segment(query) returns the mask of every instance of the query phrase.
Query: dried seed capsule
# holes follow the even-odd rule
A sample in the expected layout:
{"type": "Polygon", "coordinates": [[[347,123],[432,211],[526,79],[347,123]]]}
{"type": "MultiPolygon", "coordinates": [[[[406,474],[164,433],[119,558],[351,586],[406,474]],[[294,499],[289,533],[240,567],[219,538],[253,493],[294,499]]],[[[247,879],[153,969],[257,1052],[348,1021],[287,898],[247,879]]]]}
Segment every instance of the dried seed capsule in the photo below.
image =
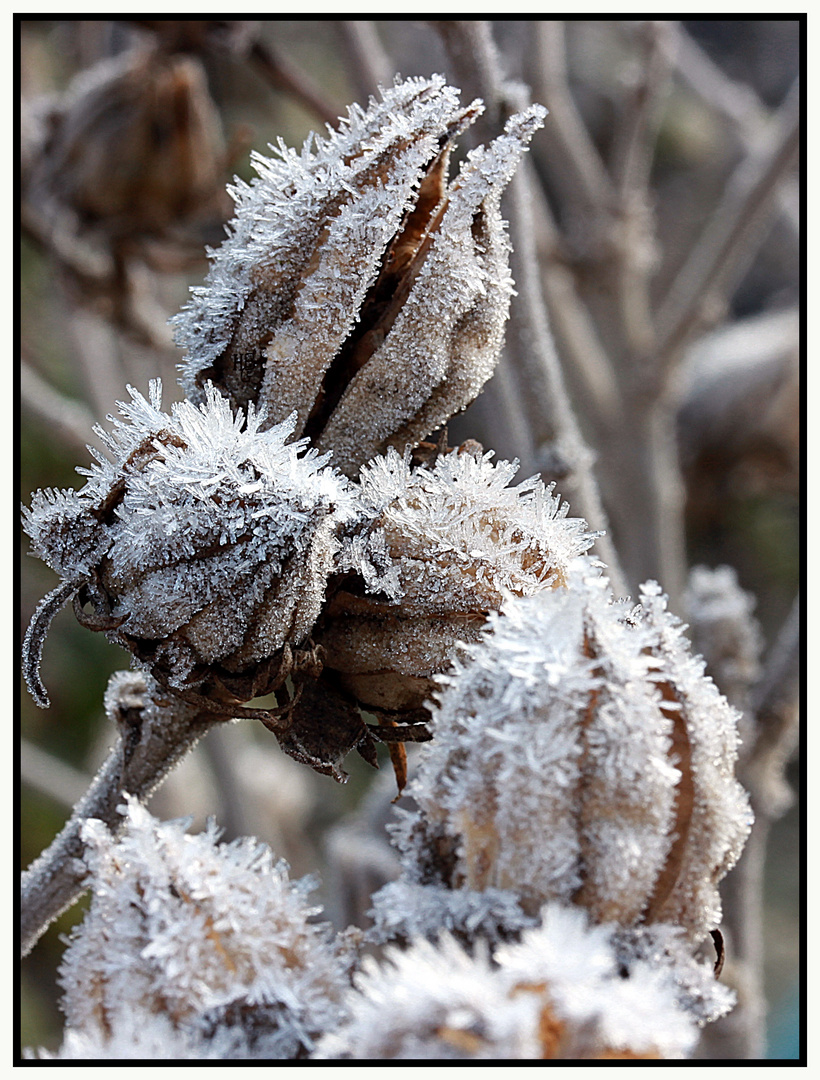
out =
{"type": "Polygon", "coordinates": [[[500,615],[490,615],[491,634],[471,647],[445,682],[432,723],[435,737],[411,789],[420,809],[401,828],[406,870],[411,880],[438,881],[452,888],[513,890],[530,911],[549,899],[582,904],[601,922],[665,922],[681,926],[693,940],[700,940],[721,921],[717,884],[738,857],[750,826],[749,802],[734,776],[737,716],[703,673],[703,663],[690,654],[679,627],[653,587],[644,589],[645,611],[637,615],[612,602],[603,579],[586,580],[509,602],[500,615]]]}
{"type": "Polygon", "coordinates": [[[358,493],[362,517],[346,534],[336,567],[351,573],[330,598],[314,639],[324,647],[326,666],[339,672],[343,684],[363,705],[388,710],[418,710],[435,688],[434,676],[449,667],[457,642],[478,639],[489,611],[499,608],[506,594],[525,596],[564,585],[570,564],[594,542],[583,521],[566,517],[568,506],[535,478],[510,488],[517,464],[491,461],[492,454],[450,452],[439,456],[432,466],[412,468],[409,459],[391,451],[362,468],[358,493]]]}
{"type": "MultiPolygon", "coordinates": [[[[97,454],[99,465],[83,472],[89,479],[81,491],[37,492],[23,518],[35,552],[64,578],[66,584],[55,591],[63,601],[74,592],[77,618],[92,629],[102,629],[144,663],[161,683],[175,690],[211,692],[221,684],[241,701],[261,692],[255,681],[286,646],[299,646],[308,635],[321,606],[336,545],[334,532],[346,512],[346,483],[312,450],[304,451],[304,443],[288,443],[292,421],[261,431],[261,416],[251,407],[245,415],[234,415],[225,399],[209,388],[201,408],[186,402],[173,406],[170,416],[160,411],[160,384],[154,381],[148,401],[131,388],[132,402],[119,405],[125,420],[114,420],[110,435],[99,429],[113,460],[97,454]]],[[[49,602],[34,619],[27,643],[30,684],[39,703],[48,704],[36,671],[45,620],[54,605],[49,602]]]]}
{"type": "Polygon", "coordinates": [[[185,821],[159,822],[130,797],[122,836],[114,838],[100,821],[90,820],[84,828],[85,860],[92,876],[93,900],[83,922],[74,931],[60,970],[69,1047],[71,1034],[99,1048],[100,1056],[116,1056],[116,1048],[131,1045],[129,1056],[164,1040],[191,1057],[201,1056],[295,1058],[309,1054],[318,1035],[342,1019],[339,1001],[349,982],[344,944],[333,936],[329,924],[315,921],[320,908],[309,902],[310,880],[290,881],[286,864],[276,861],[267,846],[248,838],[221,845],[213,822],[199,835],[185,835],[185,821]]]}
{"type": "Polygon", "coordinates": [[[448,185],[447,162],[453,140],[481,111],[480,101],[463,108],[454,90],[437,77],[400,82],[364,111],[354,105],[338,133],[308,139],[300,155],[280,145],[281,162],[254,156],[258,177],[251,185],[238,182],[232,193],[237,205],[229,237],[215,253],[206,285],[194,290],[190,306],[177,317],[177,340],[188,352],[181,382],[194,401],[209,379],[235,404],[261,403],[274,423],[297,411],[297,432],[334,454],[334,464],[351,476],[378,451],[416,441],[471,402],[493,370],[500,349],[512,286],[508,269],[508,244],[498,209],[499,200],[531,135],[541,124],[545,110],[536,105],[509,121],[506,132],[488,147],[472,152],[458,178],[448,185]]]}
{"type": "Polygon", "coordinates": [[[344,1001],[347,1014],[338,1028],[320,1040],[316,1058],[350,1058],[483,1060],[540,1059],[648,1059],[689,1057],[698,1042],[700,1021],[722,1016],[731,1005],[731,993],[713,982],[710,972],[684,954],[668,962],[658,950],[648,959],[624,947],[616,927],[591,925],[581,908],[551,903],[539,913],[538,924],[525,930],[519,942],[497,946],[490,955],[486,942],[467,952],[446,931],[433,942],[417,938],[402,950],[390,945],[379,960],[366,956],[344,1001]],[[680,989],[683,982],[696,985],[705,1008],[698,1010],[680,989]]]}
{"type": "Polygon", "coordinates": [[[75,212],[84,223],[101,226],[111,237],[160,232],[184,216],[200,211],[205,200],[215,195],[224,164],[225,148],[220,118],[209,93],[202,64],[193,56],[171,55],[163,50],[138,48],[80,74],[51,118],[51,133],[31,181],[75,212]]]}

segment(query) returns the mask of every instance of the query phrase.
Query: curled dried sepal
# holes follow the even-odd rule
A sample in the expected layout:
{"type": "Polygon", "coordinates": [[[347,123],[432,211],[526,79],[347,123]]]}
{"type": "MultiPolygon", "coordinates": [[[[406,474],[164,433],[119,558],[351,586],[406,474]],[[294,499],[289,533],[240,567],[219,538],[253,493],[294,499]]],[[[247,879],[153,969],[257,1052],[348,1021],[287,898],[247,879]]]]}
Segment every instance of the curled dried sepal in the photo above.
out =
{"type": "Polygon", "coordinates": [[[453,888],[514,890],[528,909],[550,899],[583,904],[597,920],[631,925],[641,921],[676,923],[697,942],[720,922],[720,908],[716,885],[737,857],[749,828],[749,803],[733,775],[737,716],[704,675],[658,598],[642,617],[613,602],[604,579],[573,580],[567,590],[543,591],[532,597],[508,601],[501,614],[490,616],[490,632],[446,675],[433,721],[434,738],[411,788],[419,809],[397,827],[406,873],[411,880],[436,881],[453,888]]]}
{"type": "Polygon", "coordinates": [[[280,162],[254,155],[258,177],[249,185],[238,182],[232,191],[237,207],[228,238],[216,252],[206,284],[194,290],[190,304],[177,318],[177,339],[188,353],[181,380],[188,396],[197,400],[209,379],[236,405],[263,403],[272,423],[297,413],[297,433],[334,452],[334,463],[349,475],[388,444],[413,442],[468,404],[491,374],[499,353],[512,285],[507,265],[508,245],[498,210],[499,200],[532,133],[541,125],[545,111],[536,105],[509,122],[506,133],[485,150],[473,154],[457,180],[448,186],[447,161],[454,138],[481,113],[481,102],[462,107],[456,91],[438,77],[401,81],[365,111],[354,105],[337,133],[308,139],[300,154],[279,144],[280,162]]]}
{"type": "Polygon", "coordinates": [[[41,708],[49,708],[50,701],[40,674],[40,667],[45,640],[51,623],[56,614],[77,591],[80,585],[72,581],[66,581],[46,595],[39,603],[32,617],[25,636],[22,650],[23,670],[25,681],[35,703],[41,708]]]}
{"type": "Polygon", "coordinates": [[[362,468],[358,493],[360,518],[347,530],[335,566],[348,574],[330,599],[315,635],[325,650],[325,665],[339,672],[344,686],[363,704],[384,710],[419,710],[434,688],[433,677],[449,667],[457,642],[478,639],[489,611],[499,608],[507,594],[523,596],[565,585],[570,567],[595,541],[582,519],[567,517],[568,507],[535,477],[511,487],[518,463],[492,462],[492,453],[441,452],[432,464],[413,468],[409,457],[391,451],[362,468]]]}
{"type": "MultiPolygon", "coordinates": [[[[100,454],[81,491],[37,492],[22,516],[35,551],[78,592],[74,607],[80,621],[128,648],[163,684],[179,692],[197,689],[232,701],[253,698],[263,683],[284,682],[285,646],[298,646],[305,640],[320,609],[336,545],[334,530],[347,513],[346,483],[303,443],[288,442],[292,420],[262,431],[263,416],[250,407],[247,414],[234,414],[226,400],[210,388],[200,408],[184,401],[166,414],[161,411],[161,388],[156,381],[147,400],[133,390],[110,434],[99,429],[111,459],[100,454]]],[[[27,669],[33,672],[42,636],[38,617],[29,638],[27,669]]]]}

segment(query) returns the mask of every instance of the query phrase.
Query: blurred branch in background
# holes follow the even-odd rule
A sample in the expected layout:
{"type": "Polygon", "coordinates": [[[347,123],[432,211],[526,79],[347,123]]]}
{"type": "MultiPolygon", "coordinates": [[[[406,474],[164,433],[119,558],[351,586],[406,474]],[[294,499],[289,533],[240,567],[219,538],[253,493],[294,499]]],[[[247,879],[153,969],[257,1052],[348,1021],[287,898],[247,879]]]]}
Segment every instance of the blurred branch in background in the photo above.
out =
{"type": "MultiPolygon", "coordinates": [[[[319,122],[335,126],[348,101],[365,99],[395,76],[440,72],[488,106],[474,133],[482,143],[530,99],[551,112],[502,205],[510,226],[516,289],[504,356],[482,397],[451,425],[453,443],[472,437],[556,485],[575,513],[607,533],[596,545],[620,594],[635,596],[638,583],[656,577],[686,620],[717,684],[746,716],[743,772],[758,818],[751,841],[725,892],[730,977],[741,991],[738,1009],[712,1029],[702,1052],[729,1059],[763,1054],[769,913],[761,906],[770,830],[792,798],[784,773],[796,751],[798,626],[797,527],[799,460],[798,168],[800,109],[797,75],[800,25],[793,20],[681,23],[669,21],[229,21],[22,21],[22,309],[23,497],[39,486],[73,483],[68,463],[87,462],[86,443],[130,381],[144,391],[148,378],[161,374],[169,396],[179,358],[166,323],[205,273],[204,244],[217,244],[232,207],[223,190],[234,168],[247,171],[247,150],[282,138],[294,146],[319,122]],[[735,577],[699,575],[694,563],[734,565],[735,577]]],[[[257,783],[271,748],[242,744],[236,727],[212,732],[195,755],[217,788],[221,822],[231,836],[251,829],[324,873],[337,920],[363,919],[367,903],[355,875],[380,883],[391,874],[391,850],[378,840],[385,806],[373,795],[358,818],[338,820],[361,797],[364,781],[343,795],[289,777],[257,783]]],[[[54,803],[73,799],[101,723],[99,703],[108,673],[58,616],[45,660],[62,674],[53,709],[45,719],[23,701],[27,813],[22,855],[27,864],[59,829],[54,803]]],[[[22,561],[24,619],[53,584],[33,560],[22,561]]],[[[32,994],[54,997],[45,969],[59,958],[41,948],[23,970],[32,994]]],[[[55,1042],[53,1031],[27,1041],[55,1042]]]]}

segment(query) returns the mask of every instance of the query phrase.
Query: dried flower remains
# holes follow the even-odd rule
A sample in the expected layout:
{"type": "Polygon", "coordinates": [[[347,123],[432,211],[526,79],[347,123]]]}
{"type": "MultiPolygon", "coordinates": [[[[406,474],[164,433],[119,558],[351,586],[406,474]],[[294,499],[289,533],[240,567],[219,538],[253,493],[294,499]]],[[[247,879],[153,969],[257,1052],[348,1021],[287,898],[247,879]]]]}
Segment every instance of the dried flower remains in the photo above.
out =
{"type": "Polygon", "coordinates": [[[73,596],[77,620],[128,649],[159,683],[177,694],[229,712],[237,703],[276,689],[293,670],[292,648],[303,645],[320,609],[335,550],[335,522],[349,512],[345,481],[302,442],[288,442],[292,420],[262,431],[262,416],[251,405],[246,414],[234,415],[227,401],[210,388],[200,408],[184,401],[163,414],[159,381],[154,381],[148,401],[133,390],[110,434],[98,428],[112,460],[99,453],[82,490],[37,491],[23,518],[35,552],[65,580],[35,612],[26,640],[25,667],[30,688],[39,705],[49,704],[39,676],[39,658],[48,621],[58,605],[73,596]]]}
{"type": "Polygon", "coordinates": [[[181,381],[191,400],[200,400],[209,380],[237,407],[252,402],[265,406],[269,423],[281,422],[296,410],[296,435],[307,435],[320,450],[333,450],[335,466],[351,476],[378,452],[416,442],[471,402],[493,371],[500,350],[512,287],[508,266],[509,247],[498,203],[533,132],[542,124],[545,110],[537,104],[509,120],[504,135],[469,155],[456,179],[448,183],[448,160],[454,140],[484,109],[480,101],[462,107],[457,92],[437,77],[400,81],[365,110],[353,105],[339,129],[326,137],[310,136],[299,154],[279,143],[279,161],[254,155],[258,177],[249,184],[237,181],[232,191],[237,210],[227,239],[215,253],[208,278],[176,320],[177,340],[188,352],[181,381]]]}
{"type": "MultiPolygon", "coordinates": [[[[739,856],[752,823],[748,800],[733,773],[737,754],[737,715],[708,679],[654,582],[642,588],[642,608],[635,612],[613,601],[604,578],[576,578],[566,590],[546,590],[528,598],[512,599],[489,620],[490,630],[479,643],[469,645],[444,684],[432,721],[434,736],[410,789],[418,807],[397,827],[407,880],[481,893],[488,889],[510,890],[530,914],[549,900],[585,905],[597,921],[625,925],[668,923],[681,927],[696,944],[720,924],[721,911],[717,885],[739,856]]],[[[379,914],[381,924],[401,933],[399,912],[379,914]]],[[[393,903],[390,885],[376,905],[393,903]]]]}

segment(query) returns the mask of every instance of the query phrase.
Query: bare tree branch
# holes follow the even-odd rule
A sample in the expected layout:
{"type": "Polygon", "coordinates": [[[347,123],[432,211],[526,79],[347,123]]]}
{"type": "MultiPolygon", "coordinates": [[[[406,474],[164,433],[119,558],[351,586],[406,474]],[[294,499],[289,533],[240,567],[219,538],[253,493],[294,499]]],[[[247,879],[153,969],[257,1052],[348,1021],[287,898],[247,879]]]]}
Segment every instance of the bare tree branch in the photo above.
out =
{"type": "MultiPolygon", "coordinates": [[[[523,402],[536,451],[554,446],[570,468],[565,492],[575,512],[586,518],[592,528],[604,531],[596,543],[597,550],[608,567],[615,591],[624,595],[629,591],[611,538],[607,533],[607,520],[593,471],[594,456],[585,443],[571,405],[551,332],[541,289],[534,239],[532,179],[525,160],[508,188],[513,277],[519,293],[510,310],[510,336],[515,343],[514,354],[523,402]]],[[[477,91],[489,107],[484,124],[499,127],[508,106],[498,57],[488,24],[477,22],[436,23],[460,81],[472,77],[477,91]],[[461,70],[468,63],[470,72],[461,70]]]]}
{"type": "Polygon", "coordinates": [[[657,355],[662,358],[667,371],[680,352],[681,347],[704,325],[705,306],[711,297],[726,295],[742,275],[768,228],[772,207],[781,183],[795,165],[799,151],[799,92],[795,86],[772,122],[773,129],[765,151],[748,157],[738,167],[728,183],[725,196],[704,227],[661,305],[657,318],[658,334],[657,355]]]}
{"type": "Polygon", "coordinates": [[[64,396],[37,373],[23,357],[20,362],[20,376],[21,403],[25,409],[44,424],[47,432],[61,440],[73,453],[87,454],[87,444],[93,437],[92,428],[94,421],[90,411],[80,402],[64,396]]]}
{"type": "Polygon", "coordinates": [[[364,102],[381,87],[387,87],[391,85],[395,71],[392,62],[383,47],[374,23],[370,20],[340,20],[334,24],[350,60],[347,66],[356,95],[357,100],[364,102]]]}

